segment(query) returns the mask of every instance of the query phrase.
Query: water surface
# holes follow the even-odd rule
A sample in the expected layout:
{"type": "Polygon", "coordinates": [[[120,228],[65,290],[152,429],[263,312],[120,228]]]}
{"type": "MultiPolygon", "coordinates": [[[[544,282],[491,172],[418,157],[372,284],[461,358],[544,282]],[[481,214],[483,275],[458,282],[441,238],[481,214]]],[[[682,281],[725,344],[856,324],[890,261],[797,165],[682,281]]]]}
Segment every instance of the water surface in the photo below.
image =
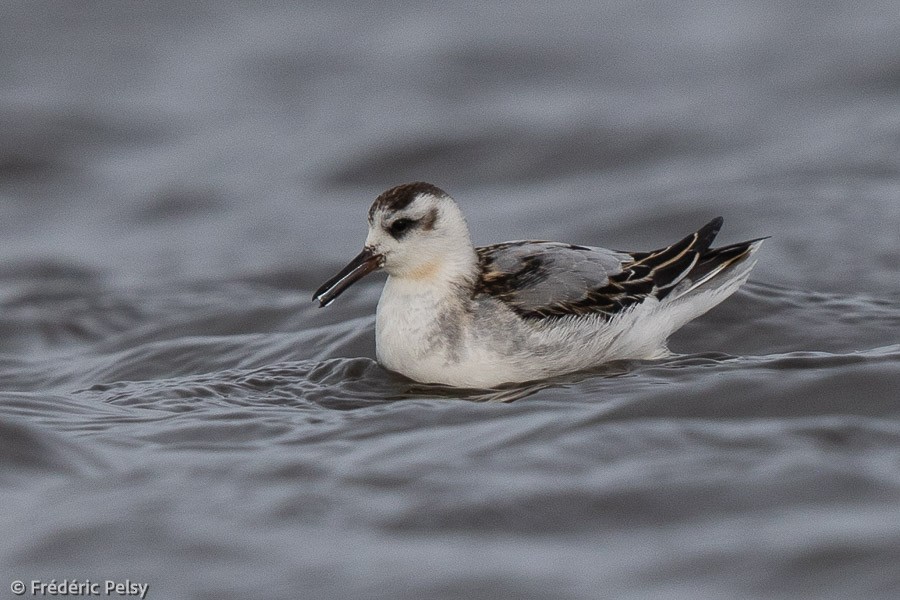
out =
{"type": "Polygon", "coordinates": [[[6,2],[0,24],[0,568],[8,580],[124,579],[150,583],[149,598],[574,598],[896,598],[900,589],[900,267],[900,23],[893,3],[543,3],[383,3],[368,9],[350,3],[76,2],[6,2]],[[666,245],[721,213],[724,244],[770,234],[750,282],[731,299],[673,336],[671,360],[619,364],[496,393],[420,385],[381,369],[374,360],[374,310],[382,281],[373,276],[324,311],[309,301],[313,290],[360,250],[369,202],[386,187],[420,178],[444,187],[459,200],[478,244],[534,237],[640,251],[666,245]]]}

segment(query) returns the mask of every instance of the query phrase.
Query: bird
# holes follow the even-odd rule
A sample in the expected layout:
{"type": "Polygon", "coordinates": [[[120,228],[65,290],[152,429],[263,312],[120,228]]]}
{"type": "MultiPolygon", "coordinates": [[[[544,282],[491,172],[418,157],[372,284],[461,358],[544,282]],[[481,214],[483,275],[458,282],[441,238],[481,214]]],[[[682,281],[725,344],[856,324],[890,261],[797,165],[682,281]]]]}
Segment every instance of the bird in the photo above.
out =
{"type": "Polygon", "coordinates": [[[674,244],[650,252],[630,252],[550,241],[513,241],[480,247],[473,246],[466,221],[456,201],[442,189],[422,181],[395,186],[379,195],[368,210],[368,231],[362,252],[312,295],[324,308],[355,282],[373,271],[382,270],[388,274],[376,310],[376,357],[381,366],[418,382],[464,388],[492,389],[505,384],[519,384],[595,368],[610,361],[652,359],[670,356],[666,341],[673,332],[726,299],[744,283],[757,260],[753,256],[766,237],[714,248],[712,244],[723,223],[720,216],[674,244]]]}

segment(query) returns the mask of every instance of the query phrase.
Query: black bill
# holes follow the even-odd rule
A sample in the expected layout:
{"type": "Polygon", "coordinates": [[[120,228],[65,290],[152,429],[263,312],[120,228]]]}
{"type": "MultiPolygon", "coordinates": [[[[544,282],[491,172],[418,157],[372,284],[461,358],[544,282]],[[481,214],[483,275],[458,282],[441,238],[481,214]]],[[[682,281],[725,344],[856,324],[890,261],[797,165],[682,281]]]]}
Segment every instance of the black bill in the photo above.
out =
{"type": "Polygon", "coordinates": [[[366,275],[382,266],[382,256],[374,252],[369,248],[364,248],[364,250],[336,275],[321,286],[313,295],[313,300],[319,301],[321,307],[327,306],[332,302],[352,284],[366,275]]]}

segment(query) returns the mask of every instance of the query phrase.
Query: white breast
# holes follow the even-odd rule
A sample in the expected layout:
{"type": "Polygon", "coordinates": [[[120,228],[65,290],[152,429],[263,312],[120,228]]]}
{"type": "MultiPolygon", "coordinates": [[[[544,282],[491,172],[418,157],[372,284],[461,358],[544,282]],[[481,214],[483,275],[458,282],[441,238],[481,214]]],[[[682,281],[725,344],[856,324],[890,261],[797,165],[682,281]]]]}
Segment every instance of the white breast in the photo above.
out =
{"type": "Polygon", "coordinates": [[[438,339],[440,317],[446,298],[445,290],[437,285],[423,285],[419,282],[389,276],[378,304],[376,316],[376,352],[378,360],[385,367],[420,381],[438,381],[422,375],[439,372],[442,364],[447,362],[444,350],[438,339]]]}

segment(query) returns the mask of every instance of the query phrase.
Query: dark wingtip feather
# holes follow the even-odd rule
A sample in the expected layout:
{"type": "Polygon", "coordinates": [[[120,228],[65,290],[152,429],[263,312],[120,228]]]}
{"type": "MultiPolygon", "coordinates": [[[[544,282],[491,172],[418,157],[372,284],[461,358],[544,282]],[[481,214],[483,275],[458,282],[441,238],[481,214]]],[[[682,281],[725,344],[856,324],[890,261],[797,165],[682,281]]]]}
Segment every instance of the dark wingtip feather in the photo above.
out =
{"type": "MultiPolygon", "coordinates": [[[[690,272],[688,276],[694,281],[701,281],[712,273],[720,271],[724,272],[748,259],[758,247],[759,243],[770,238],[766,236],[720,247],[708,249],[702,253],[697,264],[690,272]]],[[[717,273],[714,277],[720,277],[717,273]]]]}
{"type": "Polygon", "coordinates": [[[723,217],[718,216],[699,229],[697,232],[697,241],[695,245],[695,249],[702,252],[709,248],[719,232],[724,222],[723,217]]]}

